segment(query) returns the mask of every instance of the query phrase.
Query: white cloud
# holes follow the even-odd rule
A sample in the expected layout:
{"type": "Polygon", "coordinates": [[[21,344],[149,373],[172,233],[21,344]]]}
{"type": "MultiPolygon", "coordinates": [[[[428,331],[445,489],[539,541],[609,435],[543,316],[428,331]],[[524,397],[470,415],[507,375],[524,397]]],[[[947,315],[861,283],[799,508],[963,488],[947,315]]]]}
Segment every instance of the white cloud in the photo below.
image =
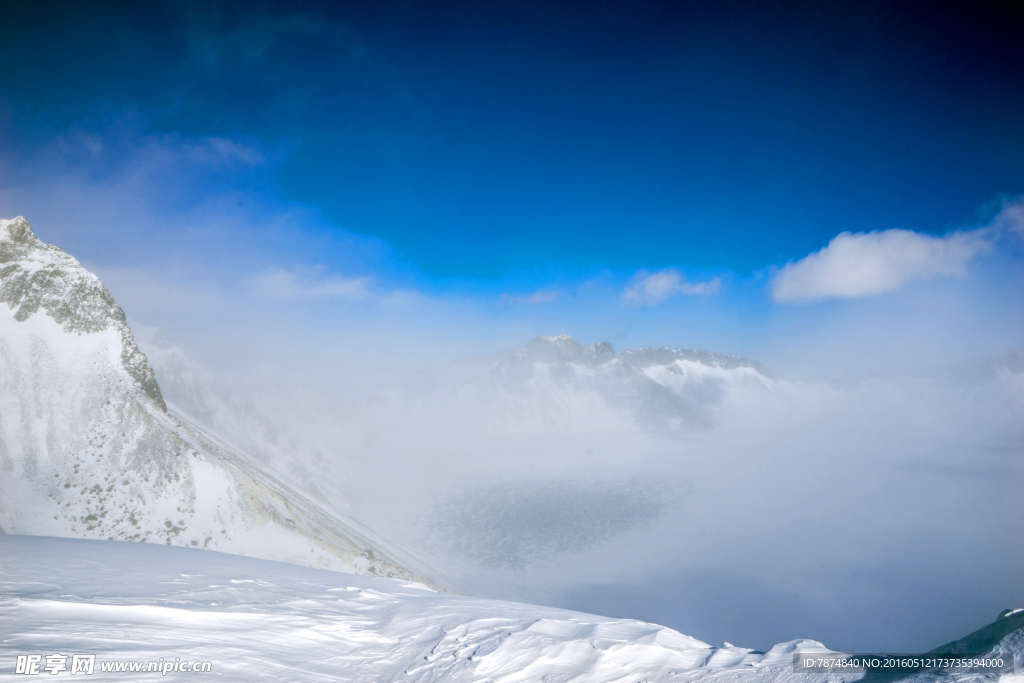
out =
{"type": "MultiPolygon", "coordinates": [[[[247,166],[254,166],[266,164],[267,160],[257,144],[250,141],[243,141],[217,136],[207,136],[190,140],[190,144],[184,147],[185,154],[192,161],[205,164],[217,163],[226,165],[241,164],[247,166]]],[[[162,136],[167,138],[172,136],[162,136]]]]}
{"type": "Polygon", "coordinates": [[[259,274],[249,280],[250,287],[257,293],[276,299],[303,299],[324,298],[354,300],[363,300],[371,295],[371,279],[363,277],[343,278],[334,276],[322,277],[314,276],[300,277],[293,273],[278,269],[272,269],[259,274]]]}
{"type": "Polygon", "coordinates": [[[836,298],[858,298],[894,290],[913,280],[926,280],[935,277],[961,276],[965,274],[967,264],[978,255],[991,247],[993,233],[989,228],[956,232],[940,237],[899,229],[856,234],[844,232],[834,237],[826,247],[795,262],[789,263],[776,272],[771,283],[772,298],[777,302],[805,302],[836,298]]]}
{"type": "Polygon", "coordinates": [[[991,227],[1000,233],[1004,232],[1015,234],[1019,237],[1024,237],[1024,197],[1018,197],[1011,200],[1004,200],[1001,211],[992,221],[991,227]]]}
{"type": "Polygon", "coordinates": [[[499,301],[499,306],[512,305],[534,305],[554,302],[557,298],[558,292],[554,290],[538,290],[528,295],[515,295],[507,293],[502,294],[499,301]]]}
{"type": "Polygon", "coordinates": [[[1000,211],[986,227],[956,231],[940,237],[899,229],[861,233],[844,232],[836,236],[826,247],[795,262],[790,262],[774,273],[771,284],[772,298],[777,302],[805,302],[836,298],[856,298],[878,294],[897,289],[914,280],[926,280],[937,277],[965,276],[967,264],[980,254],[990,251],[996,241],[1005,238],[1024,237],[1024,197],[1003,200],[1000,211]]]}
{"type": "Polygon", "coordinates": [[[656,304],[670,297],[682,294],[689,295],[705,295],[712,294],[718,291],[721,283],[719,278],[701,282],[686,282],[682,274],[677,270],[670,268],[651,273],[645,270],[638,271],[624,290],[622,300],[628,304],[644,304],[651,305],[656,304]]]}

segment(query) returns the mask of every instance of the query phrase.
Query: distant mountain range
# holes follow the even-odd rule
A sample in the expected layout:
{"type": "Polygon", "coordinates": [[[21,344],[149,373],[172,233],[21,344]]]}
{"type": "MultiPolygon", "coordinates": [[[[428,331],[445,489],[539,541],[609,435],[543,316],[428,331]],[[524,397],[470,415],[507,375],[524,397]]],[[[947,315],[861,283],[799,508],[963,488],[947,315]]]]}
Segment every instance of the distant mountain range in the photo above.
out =
{"type": "Polygon", "coordinates": [[[489,431],[522,431],[626,428],[659,429],[710,426],[716,422],[716,413],[728,404],[770,400],[785,393],[773,372],[760,363],[746,358],[691,349],[643,348],[617,353],[609,341],[584,346],[565,334],[558,336],[539,336],[524,346],[454,365],[438,384],[429,387],[430,405],[452,405],[489,431]]]}

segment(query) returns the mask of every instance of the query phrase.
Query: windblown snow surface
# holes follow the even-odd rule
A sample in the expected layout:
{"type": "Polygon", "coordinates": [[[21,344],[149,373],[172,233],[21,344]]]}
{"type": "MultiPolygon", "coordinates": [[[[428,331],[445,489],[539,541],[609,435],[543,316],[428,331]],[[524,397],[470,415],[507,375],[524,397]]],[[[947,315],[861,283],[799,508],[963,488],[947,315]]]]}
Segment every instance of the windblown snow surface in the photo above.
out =
{"type": "MultiPolygon", "coordinates": [[[[792,670],[793,652],[831,652],[815,640],[794,640],[761,652],[727,644],[720,648],[655,624],[501,601],[439,594],[418,583],[343,574],[199,550],[151,545],[21,536],[0,536],[0,680],[21,680],[13,671],[17,654],[93,654],[103,661],[210,661],[210,676],[233,681],[474,682],[630,683],[697,680],[766,682],[839,683],[861,679],[863,675],[796,674],[792,670]]],[[[972,648],[1018,655],[1024,652],[1023,612],[999,622],[963,641],[972,648]]],[[[125,673],[102,673],[97,663],[92,680],[129,680],[125,673]]],[[[958,676],[958,680],[997,680],[995,675],[958,676]]],[[[917,674],[905,680],[936,680],[936,674],[917,674]]],[[[1022,675],[1006,674],[1003,681],[1024,680],[1022,675]]],[[[133,676],[137,681],[157,677],[150,673],[133,676]]],[[[195,675],[171,672],[170,677],[195,675]]]]}

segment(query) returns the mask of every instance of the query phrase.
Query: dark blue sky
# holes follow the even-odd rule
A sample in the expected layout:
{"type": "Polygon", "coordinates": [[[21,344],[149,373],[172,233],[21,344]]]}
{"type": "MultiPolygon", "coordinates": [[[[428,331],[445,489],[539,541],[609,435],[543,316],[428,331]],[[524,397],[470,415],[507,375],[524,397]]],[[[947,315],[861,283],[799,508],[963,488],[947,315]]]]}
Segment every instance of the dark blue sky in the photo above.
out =
{"type": "Polygon", "coordinates": [[[481,2],[253,3],[84,3],[8,2],[0,10],[6,36],[0,45],[0,94],[8,103],[3,145],[29,152],[33,139],[10,121],[45,123],[49,128],[102,119],[106,112],[135,110],[152,130],[197,135],[249,136],[282,155],[275,182],[281,196],[319,208],[328,226],[382,238],[405,261],[428,277],[496,279],[527,271],[681,266],[745,271],[803,256],[841,232],[901,228],[937,233],[985,218],[977,213],[1000,197],[1024,193],[1024,24],[1020,8],[986,3],[756,2],[633,3],[481,2]]]}

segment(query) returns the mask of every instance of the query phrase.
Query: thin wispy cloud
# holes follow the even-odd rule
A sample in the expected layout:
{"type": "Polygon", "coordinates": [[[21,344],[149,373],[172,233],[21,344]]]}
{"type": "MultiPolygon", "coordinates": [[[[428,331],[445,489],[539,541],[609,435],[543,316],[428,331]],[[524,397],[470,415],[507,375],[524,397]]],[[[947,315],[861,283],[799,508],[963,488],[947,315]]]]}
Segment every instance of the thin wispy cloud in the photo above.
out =
{"type": "Polygon", "coordinates": [[[279,300],[316,299],[333,299],[355,301],[361,301],[370,298],[372,294],[372,281],[365,277],[355,277],[347,278],[330,275],[322,276],[318,273],[306,275],[300,275],[280,269],[271,269],[263,272],[251,278],[248,283],[251,289],[256,293],[279,300]]]}
{"type": "Polygon", "coordinates": [[[219,136],[206,136],[183,147],[188,158],[195,162],[208,164],[213,163],[228,165],[240,164],[248,166],[256,166],[266,164],[267,159],[257,145],[250,141],[241,141],[219,136]]]}
{"type": "Polygon", "coordinates": [[[1024,237],[1024,197],[1017,197],[1011,200],[1004,200],[1001,211],[993,220],[990,226],[995,231],[1000,234],[1010,234],[1019,237],[1024,237]]]}
{"type": "Polygon", "coordinates": [[[686,281],[682,273],[672,268],[652,272],[639,270],[627,285],[622,296],[622,301],[627,304],[638,305],[652,305],[657,304],[671,297],[679,295],[708,295],[716,293],[720,289],[721,283],[719,277],[707,281],[693,282],[686,281]]]}
{"type": "Polygon", "coordinates": [[[554,290],[549,290],[539,289],[532,293],[527,295],[517,295],[509,293],[503,293],[500,297],[499,302],[499,306],[510,306],[535,305],[547,303],[551,303],[557,300],[558,292],[554,290]]]}

